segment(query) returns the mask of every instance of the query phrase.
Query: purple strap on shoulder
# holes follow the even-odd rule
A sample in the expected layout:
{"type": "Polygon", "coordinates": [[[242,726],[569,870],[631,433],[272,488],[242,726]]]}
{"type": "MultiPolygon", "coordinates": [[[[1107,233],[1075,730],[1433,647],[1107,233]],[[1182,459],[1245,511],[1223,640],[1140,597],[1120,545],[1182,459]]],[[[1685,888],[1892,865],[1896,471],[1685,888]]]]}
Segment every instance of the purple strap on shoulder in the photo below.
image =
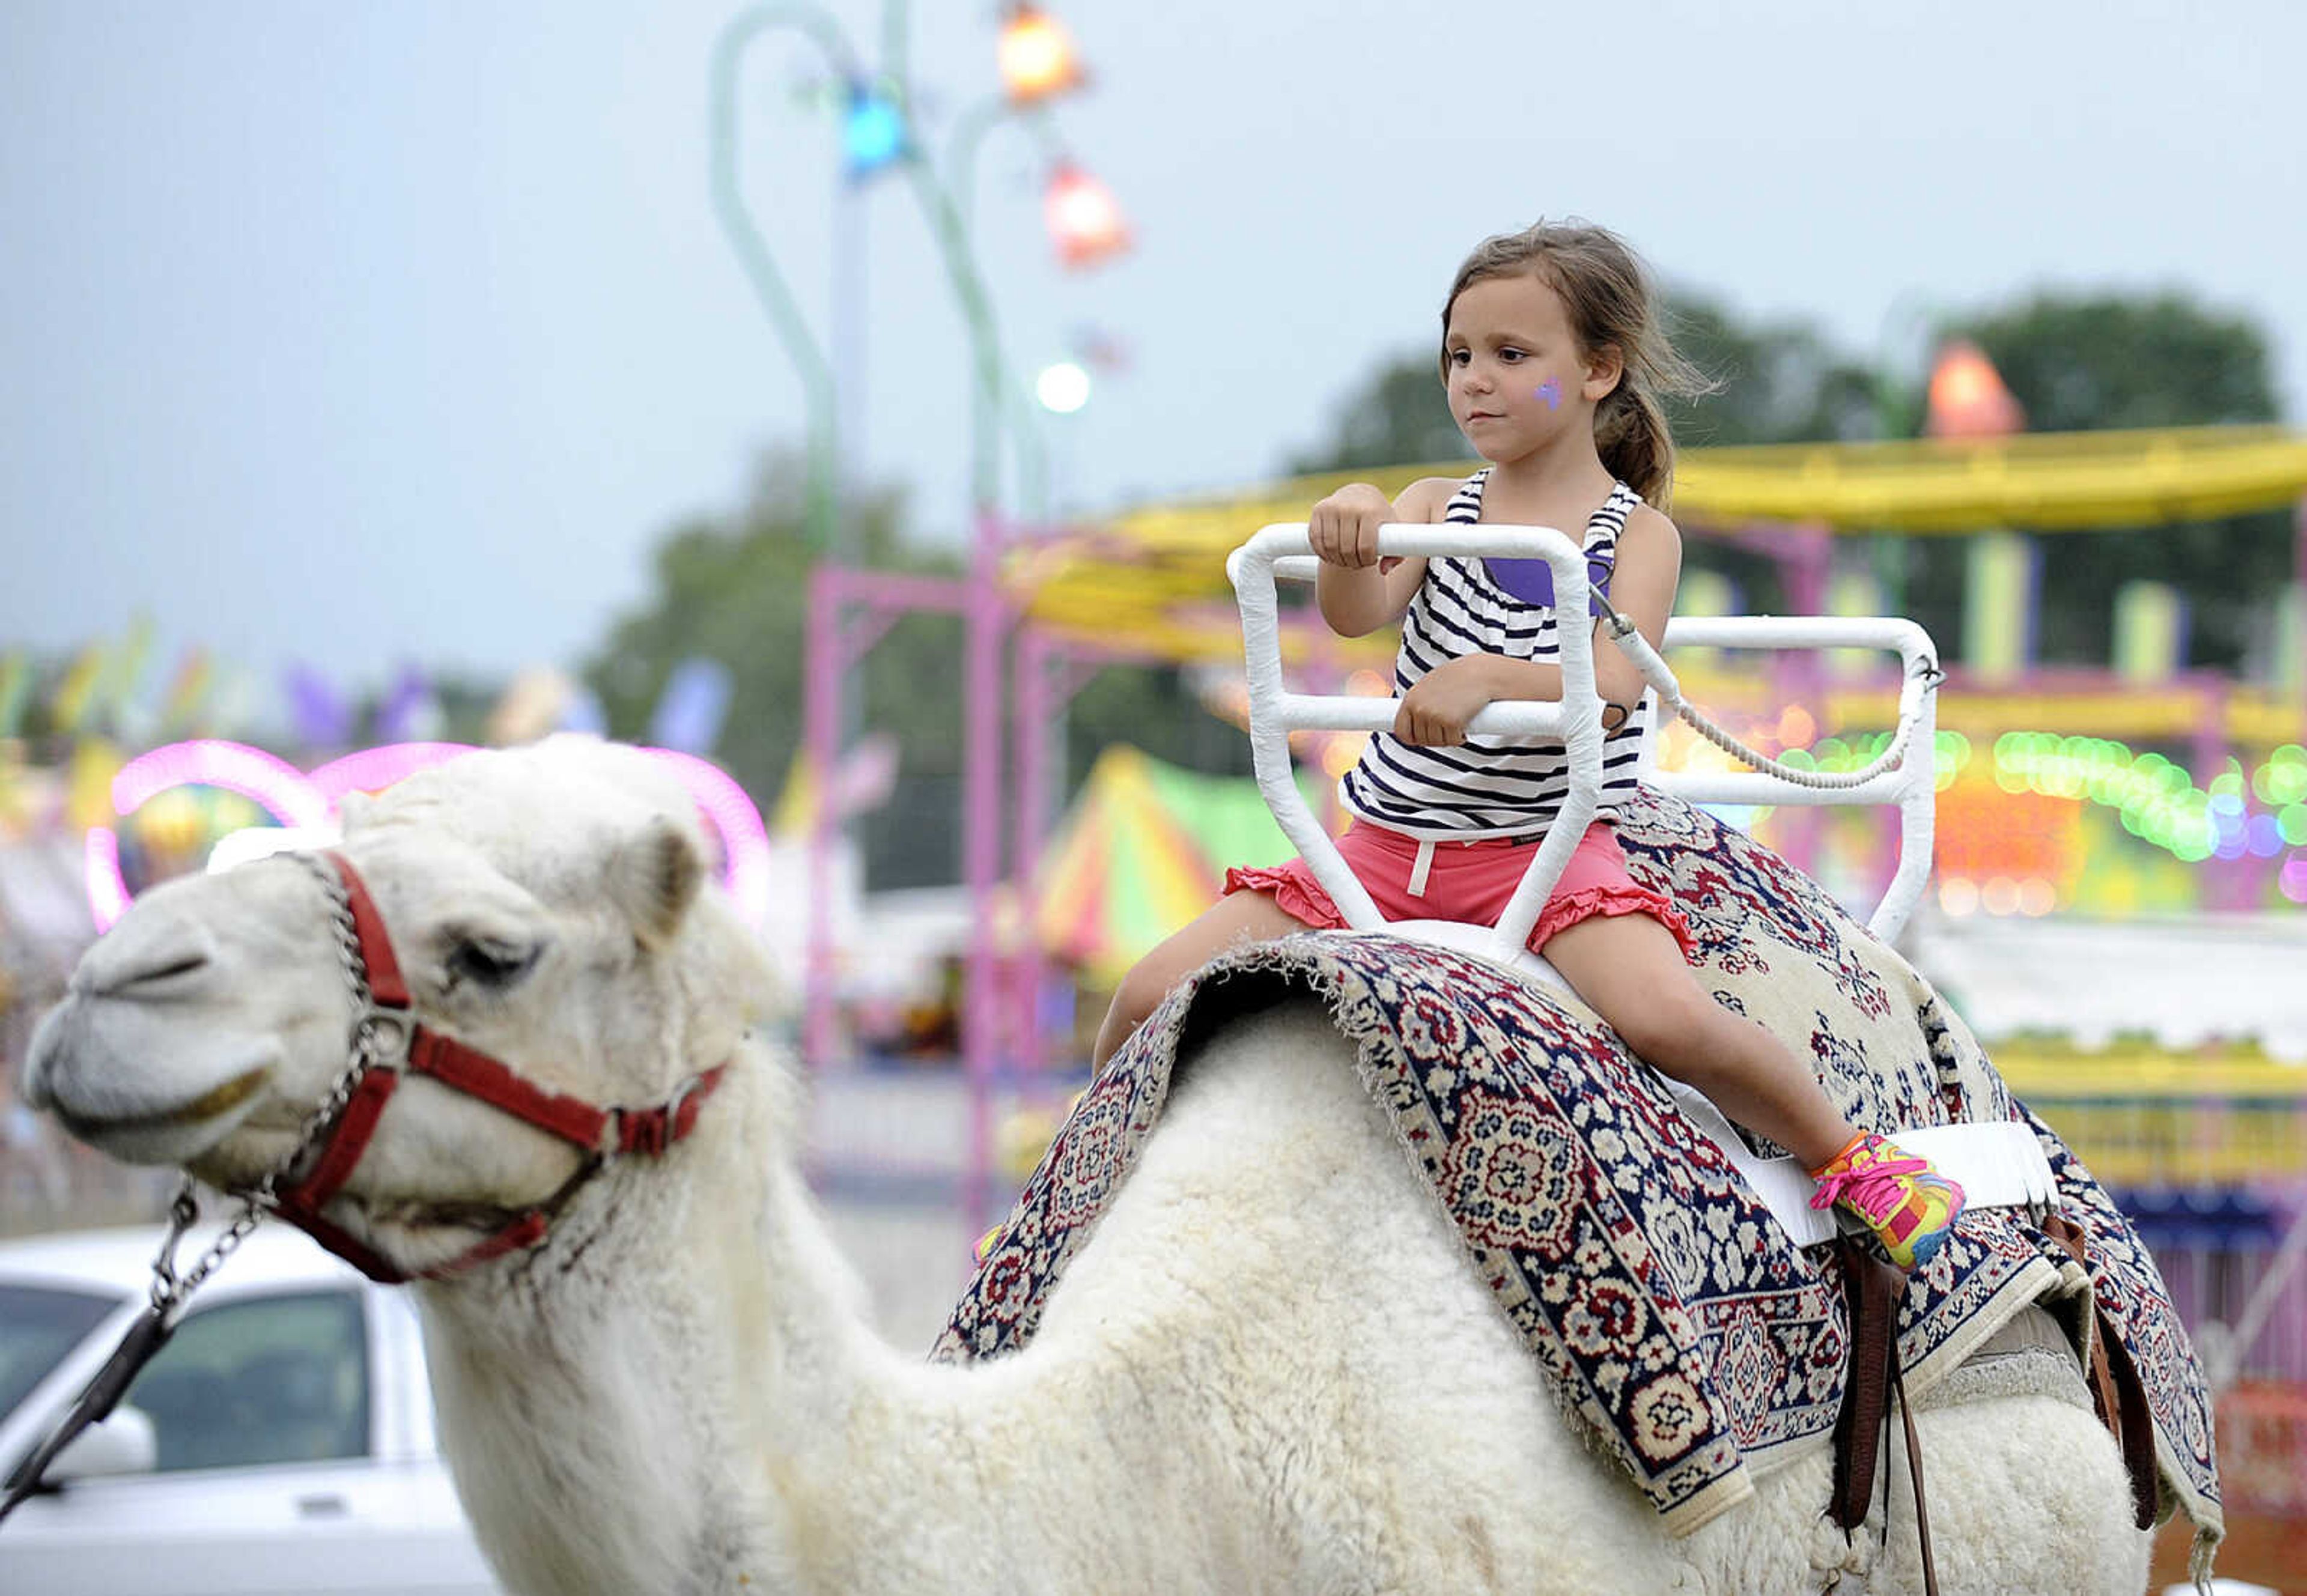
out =
{"type": "MultiPolygon", "coordinates": [[[[1542,559],[1485,557],[1483,563],[1491,580],[1511,596],[1531,605],[1553,607],[1555,603],[1551,565],[1542,559]]],[[[1608,554],[1594,553],[1587,557],[1590,586],[1590,615],[1599,620],[1607,612],[1606,601],[1615,562],[1615,551],[1608,554]]]]}

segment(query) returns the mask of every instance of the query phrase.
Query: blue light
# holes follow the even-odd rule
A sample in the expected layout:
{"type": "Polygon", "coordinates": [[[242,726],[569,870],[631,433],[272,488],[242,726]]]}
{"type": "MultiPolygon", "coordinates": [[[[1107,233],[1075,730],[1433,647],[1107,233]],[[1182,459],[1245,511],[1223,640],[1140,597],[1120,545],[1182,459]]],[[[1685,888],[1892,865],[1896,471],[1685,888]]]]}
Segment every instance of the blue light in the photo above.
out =
{"type": "Polygon", "coordinates": [[[904,158],[906,153],[906,131],[903,114],[895,103],[869,89],[853,90],[842,126],[842,145],[846,173],[853,180],[864,178],[904,158]]]}

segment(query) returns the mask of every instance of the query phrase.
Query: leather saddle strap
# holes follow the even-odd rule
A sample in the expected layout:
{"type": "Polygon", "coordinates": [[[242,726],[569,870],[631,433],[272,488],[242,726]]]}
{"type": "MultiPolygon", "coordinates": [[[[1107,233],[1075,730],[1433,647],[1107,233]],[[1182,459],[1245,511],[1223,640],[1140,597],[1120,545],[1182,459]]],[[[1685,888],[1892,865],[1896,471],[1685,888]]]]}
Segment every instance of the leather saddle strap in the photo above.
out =
{"type": "Polygon", "coordinates": [[[1834,1430],[1832,1489],[1830,1514],[1838,1527],[1852,1532],[1864,1522],[1874,1487],[1878,1443],[1890,1393],[1890,1376],[1895,1355],[1895,1310],[1903,1283],[1896,1271],[1871,1256],[1849,1236],[1839,1236],[1832,1244],[1840,1260],[1851,1343],[1844,1396],[1834,1430]]]}
{"type": "MultiPolygon", "coordinates": [[[[1863,1524],[1873,1488],[1878,1455],[1887,1463],[1889,1437],[1883,1428],[1887,1404],[1895,1396],[1900,1407],[1915,1499],[1925,1592],[1939,1596],[1928,1527],[1918,1435],[1904,1388],[1897,1342],[1897,1312],[1906,1290],[1906,1275],[1849,1236],[1838,1236],[1833,1245],[1840,1258],[1851,1336],[1851,1349],[1844,1399],[1835,1427],[1831,1517],[1848,1535],[1863,1524]]],[[[1889,1489],[1886,1468],[1884,1485],[1886,1537],[1889,1489]]]]}
{"type": "MultiPolygon", "coordinates": [[[[2135,1527],[2143,1530],[2152,1528],[2158,1504],[2159,1486],[2150,1412],[2140,1377],[2112,1318],[2097,1304],[2095,1278],[2093,1318],[2086,1377],[2098,1417],[2120,1446],[2130,1484],[2135,1527]]],[[[2091,1273],[2086,1230],[2063,1214],[2053,1214],[2042,1224],[2043,1232],[2060,1244],[2086,1273],[2091,1273]]]]}
{"type": "Polygon", "coordinates": [[[2105,1360],[2118,1399],[2120,1425],[2117,1436],[2131,1482],[2135,1528],[2144,1531],[2154,1527],[2158,1506],[2159,1475],[2155,1455],[2152,1420],[2143,1385],[2128,1349],[2120,1338],[2115,1326],[2102,1308],[2097,1313],[2095,1351],[2105,1360]]]}
{"type": "Polygon", "coordinates": [[[1939,1596],[1926,1506],[1920,1446],[1916,1421],[1903,1386],[1903,1373],[1895,1354],[1894,1340],[1890,1376],[1899,1406],[1907,1448],[1917,1522],[1918,1540],[1925,1596],[1939,1596]]]}

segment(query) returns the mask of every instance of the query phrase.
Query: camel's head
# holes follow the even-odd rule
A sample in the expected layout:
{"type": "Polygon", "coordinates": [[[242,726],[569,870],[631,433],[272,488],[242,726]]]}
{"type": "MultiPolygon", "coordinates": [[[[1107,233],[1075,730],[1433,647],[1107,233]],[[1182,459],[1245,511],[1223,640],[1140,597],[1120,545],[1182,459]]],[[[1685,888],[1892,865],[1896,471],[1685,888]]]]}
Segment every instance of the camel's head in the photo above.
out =
{"type": "MultiPolygon", "coordinates": [[[[390,934],[418,1023],[502,1061],[538,1085],[603,1106],[658,1103],[686,1077],[729,1058],[768,986],[756,944],[717,894],[701,888],[707,867],[692,805],[676,779],[644,754],[587,739],[557,738],[527,749],[467,755],[346,807],[343,852],[365,882],[390,934]]],[[[348,1064],[355,990],[335,927],[335,904],[322,874],[297,858],[276,857],[153,888],[86,955],[32,1043],[25,1094],[84,1139],[125,1161],[178,1164],[215,1185],[246,1186],[279,1164],[348,1064]]],[[[411,1272],[457,1254],[496,1223],[559,1190],[586,1156],[574,1146],[417,1075],[395,1094],[330,1220],[411,1272]]]]}

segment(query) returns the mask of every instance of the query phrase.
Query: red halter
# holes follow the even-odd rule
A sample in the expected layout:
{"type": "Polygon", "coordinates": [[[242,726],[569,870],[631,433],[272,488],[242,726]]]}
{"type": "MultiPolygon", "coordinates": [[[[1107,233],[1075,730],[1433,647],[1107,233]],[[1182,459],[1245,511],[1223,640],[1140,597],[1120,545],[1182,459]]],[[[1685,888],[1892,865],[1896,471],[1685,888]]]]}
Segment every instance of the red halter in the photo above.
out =
{"type": "Polygon", "coordinates": [[[360,876],[341,853],[323,854],[343,884],[359,949],[356,989],[364,1011],[384,1011],[408,1037],[405,1060],[376,1060],[361,1067],[343,1109],[327,1127],[310,1171],[278,1194],[274,1211],[373,1280],[388,1284],[447,1276],[543,1241],[551,1222],[579,1188],[617,1157],[628,1154],[660,1154],[692,1132],[702,1103],[717,1088],[728,1067],[721,1064],[685,1080],[665,1102],[644,1108],[603,1107],[536,1085],[500,1061],[413,1021],[411,1000],[384,923],[360,876]],[[364,1153],[405,1069],[428,1077],[563,1139],[590,1154],[562,1188],[455,1257],[410,1275],[324,1217],[321,1210],[343,1187],[364,1153]]]}

